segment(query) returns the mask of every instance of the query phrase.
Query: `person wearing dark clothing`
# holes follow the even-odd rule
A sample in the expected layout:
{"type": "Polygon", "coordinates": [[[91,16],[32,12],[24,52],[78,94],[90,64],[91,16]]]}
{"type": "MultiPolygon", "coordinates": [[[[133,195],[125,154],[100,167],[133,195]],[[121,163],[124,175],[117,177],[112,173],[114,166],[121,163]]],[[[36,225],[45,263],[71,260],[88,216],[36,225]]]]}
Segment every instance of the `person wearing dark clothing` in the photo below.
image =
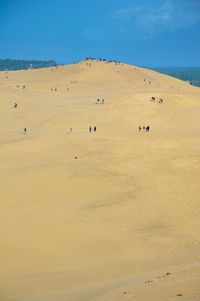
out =
{"type": "Polygon", "coordinates": [[[94,128],[94,132],[96,132],[96,125],[94,128]]]}

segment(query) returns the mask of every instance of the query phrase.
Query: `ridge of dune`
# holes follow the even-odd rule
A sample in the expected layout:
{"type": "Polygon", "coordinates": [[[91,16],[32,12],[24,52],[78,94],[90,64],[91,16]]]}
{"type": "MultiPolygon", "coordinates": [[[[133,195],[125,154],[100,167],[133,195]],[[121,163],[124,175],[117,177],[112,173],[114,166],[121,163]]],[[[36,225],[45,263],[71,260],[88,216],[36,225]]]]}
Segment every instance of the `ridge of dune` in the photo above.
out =
{"type": "Polygon", "coordinates": [[[200,139],[199,116],[200,110],[200,89],[177,79],[150,70],[128,65],[91,61],[83,61],[78,64],[33,70],[0,72],[0,172],[1,176],[0,189],[0,232],[1,242],[0,301],[20,300],[43,294],[85,286],[90,286],[120,278],[125,278],[192,262],[199,261],[200,239],[199,229],[200,219],[199,201],[200,139]],[[139,126],[150,126],[150,132],[139,130],[139,126]],[[98,128],[96,132],[89,132],[89,126],[98,128]],[[104,104],[96,104],[98,98],[104,100],[104,104]],[[13,108],[13,103],[17,103],[17,109],[13,108]],[[28,133],[22,132],[25,127],[28,133]]]}

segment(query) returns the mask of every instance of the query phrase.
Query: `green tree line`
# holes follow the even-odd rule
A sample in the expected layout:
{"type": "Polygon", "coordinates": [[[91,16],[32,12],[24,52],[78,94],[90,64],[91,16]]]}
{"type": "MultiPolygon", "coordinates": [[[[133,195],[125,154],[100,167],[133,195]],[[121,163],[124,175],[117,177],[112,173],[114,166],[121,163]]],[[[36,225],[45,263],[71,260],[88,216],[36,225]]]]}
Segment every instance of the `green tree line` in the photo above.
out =
{"type": "Polygon", "coordinates": [[[52,60],[48,61],[44,61],[28,60],[20,60],[4,59],[0,59],[0,69],[1,71],[8,70],[21,70],[28,69],[32,68],[32,69],[49,67],[54,66],[56,66],[56,62],[52,60]]]}

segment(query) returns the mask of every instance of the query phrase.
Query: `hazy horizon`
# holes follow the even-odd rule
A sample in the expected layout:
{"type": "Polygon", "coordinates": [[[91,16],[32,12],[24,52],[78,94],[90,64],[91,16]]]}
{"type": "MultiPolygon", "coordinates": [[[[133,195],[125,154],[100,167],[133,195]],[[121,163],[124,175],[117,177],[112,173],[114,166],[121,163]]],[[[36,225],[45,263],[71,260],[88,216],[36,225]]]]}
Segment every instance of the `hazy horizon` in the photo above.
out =
{"type": "MultiPolygon", "coordinates": [[[[80,62],[86,59],[84,58],[80,59],[80,61],[76,61],[76,62],[72,60],[71,62],[60,62],[59,60],[49,59],[43,60],[39,58],[40,59],[35,59],[29,58],[31,59],[25,59],[21,58],[17,59],[8,57],[4,58],[0,57],[0,60],[14,60],[31,61],[47,61],[45,62],[52,61],[56,61],[54,62],[58,65],[68,65],[80,62]]],[[[146,65],[130,64],[129,62],[119,61],[122,63],[126,64],[135,65],[139,67],[148,68],[195,68],[199,69],[200,68],[200,64],[199,66],[191,66],[193,65],[188,66],[184,65],[180,66],[176,65],[172,66],[173,65],[146,65]]],[[[109,58],[105,58],[108,60],[110,60],[114,61],[116,59],[109,58]]],[[[103,56],[102,59],[104,59],[103,56]]]]}

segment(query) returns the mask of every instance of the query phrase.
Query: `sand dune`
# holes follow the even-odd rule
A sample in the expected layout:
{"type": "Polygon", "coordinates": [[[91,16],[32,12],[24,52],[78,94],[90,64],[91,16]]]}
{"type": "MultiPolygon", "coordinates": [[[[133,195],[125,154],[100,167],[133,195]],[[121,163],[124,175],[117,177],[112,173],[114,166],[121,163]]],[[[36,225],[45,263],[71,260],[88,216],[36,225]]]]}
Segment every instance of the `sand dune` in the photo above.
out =
{"type": "Polygon", "coordinates": [[[158,300],[162,301],[166,300],[171,301],[182,299],[188,301],[193,300],[199,300],[200,294],[200,263],[196,263],[170,268],[170,272],[163,271],[157,271],[134,277],[124,278],[104,283],[97,284],[90,287],[83,287],[72,289],[65,291],[59,291],[49,294],[37,295],[23,300],[26,301],[40,301],[44,300],[53,301],[53,300],[62,301],[68,300],[75,301],[86,301],[90,300],[99,301],[104,301],[113,300],[118,301],[123,300],[138,301],[151,300],[153,301],[158,300]]]}
{"type": "MultiPolygon", "coordinates": [[[[171,267],[199,261],[200,255],[200,211],[199,207],[200,195],[200,129],[199,124],[200,102],[200,89],[174,78],[149,70],[127,65],[118,65],[114,63],[92,62],[90,67],[85,61],[77,64],[55,68],[9,72],[0,72],[0,171],[1,175],[0,188],[1,201],[0,235],[1,239],[0,300],[31,300],[47,294],[47,300],[54,300],[50,297],[62,290],[66,301],[67,292],[76,290],[76,297],[81,287],[89,288],[89,297],[83,300],[145,300],[145,294],[154,296],[150,282],[134,295],[123,293],[123,286],[111,297],[96,294],[90,295],[90,288],[95,288],[101,283],[107,283],[110,289],[110,282],[152,273],[153,277],[158,277],[157,271],[166,271],[171,267]],[[150,132],[138,131],[138,126],[150,126],[150,132]],[[97,131],[89,134],[89,126],[97,126],[97,131]],[[95,104],[97,98],[104,99],[105,104],[95,104]],[[12,107],[14,102],[18,104],[17,110],[12,107]],[[164,99],[164,103],[157,103],[160,98],[164,99]],[[149,101],[153,95],[156,101],[149,101]],[[22,133],[26,126],[27,134],[22,133]],[[68,134],[72,127],[72,135],[68,134]]],[[[170,278],[155,282],[161,295],[165,290],[173,292],[173,282],[170,278]]],[[[200,274],[195,269],[194,280],[187,286],[193,285],[200,274]]],[[[185,278],[190,271],[175,276],[185,278]]],[[[174,292],[169,298],[178,298],[174,292]]]]}

